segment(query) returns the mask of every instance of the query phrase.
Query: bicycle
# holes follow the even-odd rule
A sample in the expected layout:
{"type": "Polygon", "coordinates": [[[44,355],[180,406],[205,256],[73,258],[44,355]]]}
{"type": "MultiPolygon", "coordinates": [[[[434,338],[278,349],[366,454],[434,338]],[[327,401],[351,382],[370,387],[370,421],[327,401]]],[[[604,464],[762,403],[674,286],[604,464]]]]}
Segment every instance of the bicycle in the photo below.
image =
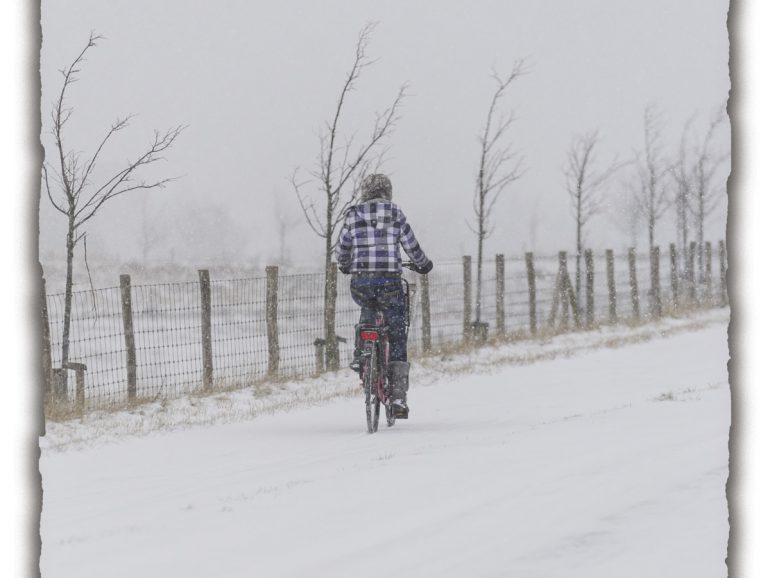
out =
{"type": "MultiPolygon", "coordinates": [[[[362,346],[361,357],[361,375],[365,398],[367,426],[368,433],[378,432],[380,406],[385,406],[386,422],[389,428],[395,424],[396,418],[394,417],[390,398],[392,391],[388,382],[387,369],[389,361],[389,341],[388,330],[382,311],[377,311],[374,324],[356,324],[356,330],[361,340],[362,346]]],[[[405,301],[405,322],[407,338],[410,324],[410,303],[409,286],[408,280],[401,278],[405,301]]],[[[403,262],[402,267],[412,270],[417,269],[412,262],[403,262]]]]}

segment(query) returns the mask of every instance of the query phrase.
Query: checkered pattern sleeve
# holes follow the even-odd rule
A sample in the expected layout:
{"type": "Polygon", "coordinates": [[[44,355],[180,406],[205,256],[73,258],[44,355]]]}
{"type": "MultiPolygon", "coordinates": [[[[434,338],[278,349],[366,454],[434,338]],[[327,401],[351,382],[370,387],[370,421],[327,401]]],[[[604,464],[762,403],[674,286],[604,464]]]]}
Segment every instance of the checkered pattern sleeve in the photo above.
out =
{"type": "Polygon", "coordinates": [[[419,267],[426,266],[429,260],[421,248],[417,239],[403,212],[398,207],[396,219],[400,229],[400,236],[399,240],[401,245],[412,261],[419,267]]]}
{"type": "Polygon", "coordinates": [[[350,269],[352,262],[352,257],[353,237],[351,233],[351,218],[354,214],[354,212],[349,210],[342,224],[339,236],[337,248],[337,262],[340,267],[350,269]]]}

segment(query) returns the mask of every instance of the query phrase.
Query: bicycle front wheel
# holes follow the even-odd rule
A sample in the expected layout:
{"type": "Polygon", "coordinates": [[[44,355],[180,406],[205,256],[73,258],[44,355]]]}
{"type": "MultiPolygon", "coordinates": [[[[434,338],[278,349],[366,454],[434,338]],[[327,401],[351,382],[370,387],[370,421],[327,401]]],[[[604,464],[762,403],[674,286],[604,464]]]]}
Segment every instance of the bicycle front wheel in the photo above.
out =
{"type": "Polygon", "coordinates": [[[364,371],[364,385],[367,423],[367,428],[369,433],[375,433],[378,429],[380,406],[380,401],[377,392],[377,384],[379,377],[379,368],[378,349],[375,344],[369,344],[364,371]]]}

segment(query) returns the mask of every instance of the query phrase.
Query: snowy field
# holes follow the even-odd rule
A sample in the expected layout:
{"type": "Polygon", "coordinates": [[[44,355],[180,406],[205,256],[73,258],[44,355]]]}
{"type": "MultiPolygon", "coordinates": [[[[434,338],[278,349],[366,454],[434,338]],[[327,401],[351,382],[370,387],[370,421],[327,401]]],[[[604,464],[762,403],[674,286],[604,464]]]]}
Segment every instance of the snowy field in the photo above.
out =
{"type": "Polygon", "coordinates": [[[364,407],[349,371],[318,380],[204,398],[188,398],[117,413],[96,413],[77,423],[51,424],[41,441],[43,489],[41,570],[43,577],[413,577],[724,577],[728,529],[727,494],[730,393],[727,376],[727,309],[635,328],[606,329],[425,360],[414,367],[410,418],[371,436],[365,433],[364,407]]]}

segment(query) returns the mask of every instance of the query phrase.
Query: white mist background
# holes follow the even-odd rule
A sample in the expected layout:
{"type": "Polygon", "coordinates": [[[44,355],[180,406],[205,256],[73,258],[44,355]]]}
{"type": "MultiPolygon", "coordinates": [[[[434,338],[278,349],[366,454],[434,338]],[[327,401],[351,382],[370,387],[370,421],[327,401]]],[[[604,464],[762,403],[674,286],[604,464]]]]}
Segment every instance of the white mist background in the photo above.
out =
{"type": "MultiPolygon", "coordinates": [[[[728,95],[727,0],[705,4],[701,0],[614,2],[605,0],[528,2],[504,0],[433,2],[350,2],[213,3],[75,0],[66,3],[42,1],[41,106],[45,122],[43,141],[51,150],[49,112],[62,83],[59,71],[81,51],[92,30],[107,37],[89,51],[79,79],[67,95],[74,112],[67,130],[68,144],[87,155],[117,115],[138,114],[105,152],[103,175],[146,146],[153,129],[189,124],[155,175],[183,177],[161,190],[141,192],[112,200],[87,227],[89,262],[117,276],[124,262],[180,264],[194,269],[228,264],[260,269],[271,263],[314,271],[322,266],[323,242],[309,229],[287,178],[296,167],[314,168],[320,128],[331,118],[345,76],[351,67],[358,32],[369,21],[377,22],[367,54],[377,61],[363,71],[343,110],[342,133],[366,138],[375,114],[390,104],[402,82],[410,85],[383,169],[394,178],[394,200],[403,206],[426,251],[435,260],[455,260],[473,252],[472,200],[479,155],[478,139],[493,90],[492,66],[503,73],[518,59],[525,58],[530,72],[513,83],[500,109],[517,111],[510,139],[523,156],[526,173],[499,200],[486,254],[554,253],[575,246],[575,232],[562,172],[570,142],[575,135],[599,129],[601,163],[630,158],[643,147],[643,113],[648,103],[657,105],[665,121],[664,138],[675,155],[684,123],[695,113],[699,133],[728,95]],[[278,215],[293,223],[286,262],[279,263],[278,215]]],[[[597,250],[647,245],[643,227],[635,240],[620,219],[618,202],[631,169],[609,183],[606,212],[587,225],[587,245],[597,250]]],[[[52,290],[59,290],[54,271],[64,260],[65,220],[45,200],[41,205],[41,258],[52,290]]],[[[725,203],[709,222],[708,239],[725,238],[725,203]]],[[[661,245],[674,241],[673,210],[656,234],[661,245]]],[[[729,151],[729,126],[720,131],[717,147],[729,151]]],[[[81,246],[76,267],[83,271],[81,246]]]]}

